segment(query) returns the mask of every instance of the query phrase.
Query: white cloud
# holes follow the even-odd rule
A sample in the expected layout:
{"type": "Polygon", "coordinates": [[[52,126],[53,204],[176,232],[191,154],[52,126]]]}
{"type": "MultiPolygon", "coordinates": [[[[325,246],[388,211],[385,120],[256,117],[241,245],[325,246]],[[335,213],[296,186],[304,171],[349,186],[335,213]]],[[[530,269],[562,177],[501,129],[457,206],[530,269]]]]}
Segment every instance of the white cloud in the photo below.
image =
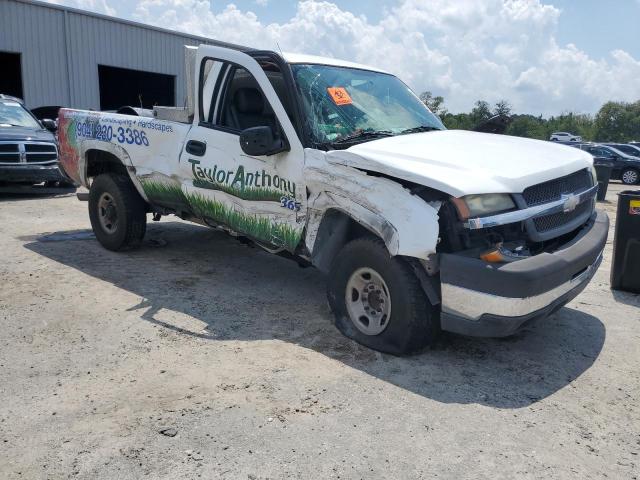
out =
{"type": "Polygon", "coordinates": [[[116,15],[116,9],[108,5],[109,0],[46,0],[50,3],[58,4],[91,11],[102,13],[108,15],[116,15]]]}
{"type": "Polygon", "coordinates": [[[264,7],[268,5],[269,1],[270,0],[255,0],[255,3],[260,6],[264,7]]]}
{"type": "MultiPolygon", "coordinates": [[[[509,100],[517,111],[549,115],[567,110],[593,112],[606,100],[640,100],[640,61],[621,49],[614,51],[605,59],[594,59],[574,45],[558,45],[555,37],[561,10],[540,0],[429,0],[399,0],[382,21],[377,24],[326,1],[310,0],[299,1],[294,15],[287,22],[266,24],[254,13],[241,10],[231,3],[214,13],[209,0],[137,0],[135,10],[131,13],[131,2],[122,0],[63,0],[85,8],[117,10],[118,14],[140,21],[243,45],[277,49],[276,43],[284,50],[338,57],[378,66],[397,74],[417,91],[429,90],[445,96],[447,106],[453,111],[467,111],[478,98],[493,102],[503,98],[509,100]]],[[[254,0],[258,4],[268,0],[254,0]]]]}

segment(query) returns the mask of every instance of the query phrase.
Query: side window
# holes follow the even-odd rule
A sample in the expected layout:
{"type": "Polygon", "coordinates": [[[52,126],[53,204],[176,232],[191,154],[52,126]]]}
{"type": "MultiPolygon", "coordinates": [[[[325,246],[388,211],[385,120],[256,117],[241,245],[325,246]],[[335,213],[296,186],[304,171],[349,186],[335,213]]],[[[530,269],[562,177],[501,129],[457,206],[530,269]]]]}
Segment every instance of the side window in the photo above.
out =
{"type": "Polygon", "coordinates": [[[267,99],[255,78],[244,68],[237,66],[233,66],[221,91],[220,101],[217,107],[218,111],[212,124],[238,132],[248,128],[260,126],[269,126],[275,129],[277,125],[276,117],[267,99]]]}
{"type": "Polygon", "coordinates": [[[198,84],[202,86],[200,93],[199,105],[200,121],[212,123],[213,119],[213,115],[216,105],[216,99],[214,96],[226,74],[228,70],[224,62],[219,61],[212,59],[207,59],[201,64],[200,76],[198,84]]]}
{"type": "MultiPolygon", "coordinates": [[[[200,120],[212,126],[217,126],[235,132],[239,132],[247,128],[259,126],[271,126],[278,132],[280,127],[273,109],[254,76],[243,67],[227,62],[207,58],[201,65],[200,80],[202,87],[200,98],[200,120]]],[[[291,121],[294,123],[293,109],[289,101],[282,73],[276,64],[267,60],[260,60],[259,62],[291,121]]]]}

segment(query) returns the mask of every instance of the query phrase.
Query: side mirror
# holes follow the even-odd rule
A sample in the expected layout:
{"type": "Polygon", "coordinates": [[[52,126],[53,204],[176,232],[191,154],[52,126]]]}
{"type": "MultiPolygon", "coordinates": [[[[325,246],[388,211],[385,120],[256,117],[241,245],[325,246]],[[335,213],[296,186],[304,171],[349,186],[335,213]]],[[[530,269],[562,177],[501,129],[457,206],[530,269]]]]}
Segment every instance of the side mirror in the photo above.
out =
{"type": "Polygon", "coordinates": [[[50,119],[42,119],[41,122],[42,126],[46,129],[53,133],[57,132],[57,126],[55,121],[50,119]]]}
{"type": "Polygon", "coordinates": [[[246,129],[241,132],[239,139],[241,147],[244,153],[251,156],[255,156],[272,155],[284,151],[288,149],[282,139],[276,137],[272,128],[268,126],[259,126],[246,129]]]}

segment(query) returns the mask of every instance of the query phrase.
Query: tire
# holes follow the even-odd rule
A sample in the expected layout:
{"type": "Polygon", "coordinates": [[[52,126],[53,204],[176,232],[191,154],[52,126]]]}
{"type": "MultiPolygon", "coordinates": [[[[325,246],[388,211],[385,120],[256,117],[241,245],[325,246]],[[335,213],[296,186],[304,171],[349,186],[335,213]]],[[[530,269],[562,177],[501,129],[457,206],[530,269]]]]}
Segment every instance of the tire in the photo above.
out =
{"type": "Polygon", "coordinates": [[[409,264],[400,257],[391,257],[382,241],[375,238],[365,237],[350,241],[338,254],[334,260],[328,278],[327,292],[329,304],[334,314],[336,327],[346,336],[365,346],[379,351],[396,355],[407,355],[423,349],[434,341],[439,332],[439,312],[429,301],[409,264]],[[375,309],[379,309],[372,316],[369,314],[375,309]],[[361,320],[355,319],[362,312],[361,320]],[[368,313],[364,312],[363,308],[369,308],[368,313]],[[384,301],[380,303],[380,296],[384,301]]]}
{"type": "Polygon", "coordinates": [[[91,224],[97,239],[104,248],[114,251],[119,251],[137,247],[141,243],[146,231],[146,203],[138,193],[128,177],[115,174],[102,174],[95,178],[91,185],[88,204],[91,224]]]}
{"type": "Polygon", "coordinates": [[[640,173],[636,170],[632,168],[627,168],[622,171],[620,176],[621,180],[624,184],[630,185],[634,185],[638,183],[640,179],[640,173]]]}

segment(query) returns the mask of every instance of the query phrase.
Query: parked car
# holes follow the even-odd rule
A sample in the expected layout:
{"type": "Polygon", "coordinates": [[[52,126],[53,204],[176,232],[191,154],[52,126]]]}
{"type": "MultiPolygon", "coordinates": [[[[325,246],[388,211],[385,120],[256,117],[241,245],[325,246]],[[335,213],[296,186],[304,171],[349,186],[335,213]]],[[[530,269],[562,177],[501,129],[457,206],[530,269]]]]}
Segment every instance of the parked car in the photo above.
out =
{"type": "Polygon", "coordinates": [[[611,179],[619,180],[628,185],[634,185],[640,182],[640,158],[635,156],[629,155],[618,149],[607,145],[591,143],[584,143],[577,146],[595,156],[602,157],[610,160],[613,164],[611,179]]]}
{"type": "Polygon", "coordinates": [[[39,121],[24,105],[20,99],[0,94],[0,183],[36,184],[44,182],[48,186],[71,185],[71,181],[62,173],[59,167],[57,144],[53,133],[56,127],[52,120],[39,121]]]}
{"type": "Polygon", "coordinates": [[[611,143],[602,144],[605,146],[611,147],[624,153],[636,157],[640,157],[640,147],[629,144],[611,143]]]}
{"type": "Polygon", "coordinates": [[[190,83],[184,87],[190,100],[183,112],[155,107],[155,118],[78,110],[61,109],[59,133],[62,165],[71,177],[88,188],[89,217],[97,239],[106,249],[118,251],[139,245],[145,233],[147,213],[170,214],[247,238],[266,250],[314,266],[327,275],[327,295],[338,328],[346,335],[371,348],[396,354],[410,353],[432,343],[440,330],[479,336],[508,336],[532,321],[549,316],[581,292],[599,267],[609,228],[608,215],[595,209],[596,179],[591,156],[579,150],[528,139],[444,128],[440,120],[398,78],[377,68],[326,58],[202,45],[186,57],[190,83]]]}
{"type": "Polygon", "coordinates": [[[551,134],[550,141],[567,142],[582,142],[582,137],[578,135],[574,135],[570,133],[566,132],[555,132],[551,134]]]}

